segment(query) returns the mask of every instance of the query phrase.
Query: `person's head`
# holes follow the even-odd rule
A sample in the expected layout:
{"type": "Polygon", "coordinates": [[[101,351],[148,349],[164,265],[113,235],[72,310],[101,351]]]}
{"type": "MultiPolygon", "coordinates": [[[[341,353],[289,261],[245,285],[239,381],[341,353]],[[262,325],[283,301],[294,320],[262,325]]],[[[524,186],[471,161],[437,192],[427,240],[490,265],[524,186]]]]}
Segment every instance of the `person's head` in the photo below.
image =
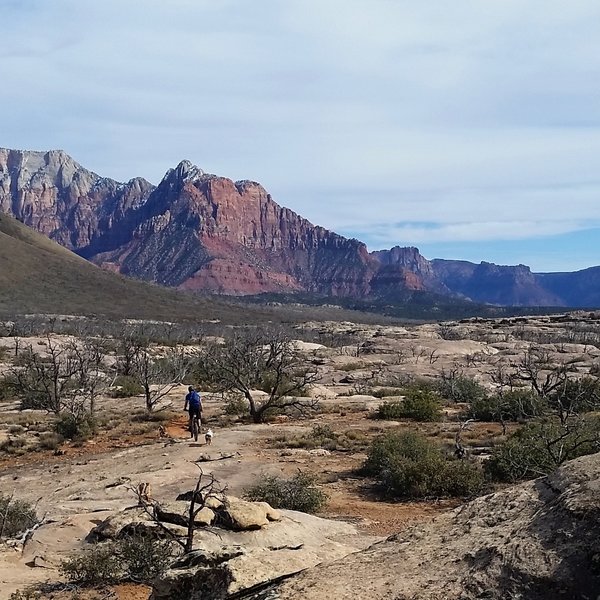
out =
{"type": "Polygon", "coordinates": [[[193,386],[189,386],[188,389],[189,392],[195,391],[194,390],[193,386]]]}

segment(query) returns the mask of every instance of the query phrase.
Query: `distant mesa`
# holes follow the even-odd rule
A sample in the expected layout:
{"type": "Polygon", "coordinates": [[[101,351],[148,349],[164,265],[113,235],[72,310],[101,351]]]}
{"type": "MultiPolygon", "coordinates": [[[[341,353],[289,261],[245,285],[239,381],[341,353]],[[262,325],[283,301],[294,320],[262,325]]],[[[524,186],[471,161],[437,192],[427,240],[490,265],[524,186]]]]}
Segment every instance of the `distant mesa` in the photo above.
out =
{"type": "Polygon", "coordinates": [[[124,184],[88,171],[61,150],[40,152],[0,149],[0,209],[92,262],[136,278],[178,288],[234,295],[269,293],[305,292],[340,297],[394,301],[407,292],[427,292],[499,305],[592,307],[600,305],[600,266],[573,273],[534,274],[524,265],[510,266],[424,258],[415,247],[399,247],[370,253],[364,244],[314,225],[289,209],[278,205],[258,182],[236,181],[206,173],[186,159],[167,172],[157,187],[138,177],[124,184]]]}

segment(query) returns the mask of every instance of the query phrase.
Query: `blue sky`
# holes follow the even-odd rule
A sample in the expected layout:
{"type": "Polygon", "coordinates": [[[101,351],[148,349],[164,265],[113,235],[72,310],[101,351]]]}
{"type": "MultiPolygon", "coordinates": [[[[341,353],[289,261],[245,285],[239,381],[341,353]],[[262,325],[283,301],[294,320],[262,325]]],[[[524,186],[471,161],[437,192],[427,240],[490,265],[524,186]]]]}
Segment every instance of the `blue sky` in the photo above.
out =
{"type": "Polygon", "coordinates": [[[122,181],[140,174],[156,184],[167,169],[185,157],[205,169],[231,178],[259,180],[280,204],[290,207],[313,222],[367,242],[370,249],[416,244],[425,256],[530,265],[535,271],[574,270],[600,263],[600,3],[589,0],[424,0],[169,0],[0,0],[0,67],[2,122],[0,146],[38,150],[62,148],[87,168],[122,181]]]}

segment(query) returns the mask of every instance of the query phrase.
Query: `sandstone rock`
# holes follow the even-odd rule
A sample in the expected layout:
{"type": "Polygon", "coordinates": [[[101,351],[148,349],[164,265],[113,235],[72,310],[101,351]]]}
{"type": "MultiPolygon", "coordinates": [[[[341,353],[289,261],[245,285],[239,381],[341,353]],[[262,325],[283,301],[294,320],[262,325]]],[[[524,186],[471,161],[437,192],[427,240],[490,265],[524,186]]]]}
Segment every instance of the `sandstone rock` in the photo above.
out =
{"type": "Polygon", "coordinates": [[[100,541],[119,538],[123,530],[127,528],[135,528],[136,524],[151,522],[151,518],[143,509],[135,508],[118,512],[110,516],[103,521],[91,530],[88,538],[93,541],[100,541]]]}
{"type": "Polygon", "coordinates": [[[522,598],[529,600],[553,600],[561,598],[596,598],[600,589],[600,572],[597,567],[600,551],[600,453],[566,463],[554,474],[482,497],[440,516],[428,524],[415,526],[365,550],[326,565],[315,567],[278,586],[269,598],[282,600],[335,598],[339,600],[405,598],[456,600],[522,598]]]}
{"type": "Polygon", "coordinates": [[[166,574],[154,583],[152,600],[164,600],[179,597],[189,600],[201,600],[244,596],[244,591],[282,576],[286,576],[322,562],[345,556],[371,544],[376,538],[358,535],[355,527],[347,523],[332,521],[293,511],[281,511],[281,520],[260,529],[248,531],[234,531],[220,530],[218,536],[201,529],[196,532],[195,545],[201,549],[173,565],[166,574]]]}
{"type": "Polygon", "coordinates": [[[221,526],[235,530],[254,530],[266,526],[269,522],[267,515],[266,503],[258,503],[246,501],[232,496],[228,496],[223,506],[217,510],[217,521],[221,526]]]}

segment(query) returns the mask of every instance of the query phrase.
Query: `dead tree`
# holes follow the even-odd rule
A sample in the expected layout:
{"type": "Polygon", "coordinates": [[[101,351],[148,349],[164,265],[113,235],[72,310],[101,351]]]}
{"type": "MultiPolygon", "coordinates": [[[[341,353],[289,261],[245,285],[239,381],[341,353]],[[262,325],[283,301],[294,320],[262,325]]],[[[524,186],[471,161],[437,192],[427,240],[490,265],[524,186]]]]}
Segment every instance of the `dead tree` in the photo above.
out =
{"type": "Polygon", "coordinates": [[[303,397],[307,387],[318,380],[319,376],[314,367],[305,366],[303,358],[291,341],[282,333],[257,331],[245,331],[234,335],[222,344],[214,343],[206,346],[199,360],[198,373],[201,380],[215,391],[222,393],[238,393],[248,402],[249,414],[255,423],[261,423],[269,411],[294,408],[302,412],[316,407],[319,400],[303,397]],[[253,394],[253,390],[260,390],[266,393],[266,398],[261,400],[253,394]]]}
{"type": "Polygon", "coordinates": [[[180,545],[185,554],[193,551],[196,518],[202,509],[212,504],[211,500],[220,503],[224,502],[226,488],[220,485],[212,473],[206,475],[197,464],[199,473],[194,490],[189,495],[189,503],[186,511],[187,521],[185,541],[183,540],[160,520],[160,503],[150,496],[148,483],[143,483],[129,488],[137,498],[138,504],[157,526],[173,540],[180,545]]]}

